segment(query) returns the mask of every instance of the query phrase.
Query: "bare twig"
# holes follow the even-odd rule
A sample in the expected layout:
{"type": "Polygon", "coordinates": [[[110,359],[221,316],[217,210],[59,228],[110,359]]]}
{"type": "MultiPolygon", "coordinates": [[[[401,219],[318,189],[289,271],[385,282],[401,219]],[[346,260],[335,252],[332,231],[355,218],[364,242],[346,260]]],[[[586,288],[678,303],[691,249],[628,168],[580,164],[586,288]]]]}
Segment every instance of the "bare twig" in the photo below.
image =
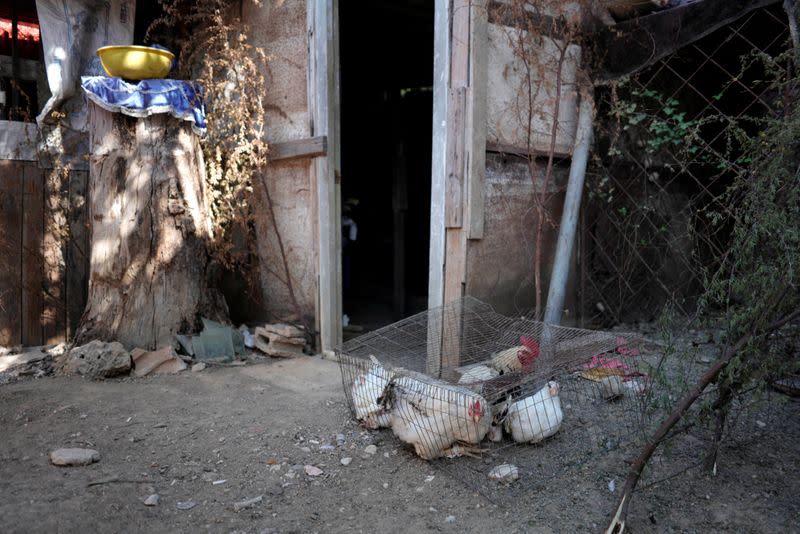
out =
{"type": "Polygon", "coordinates": [[[660,444],[707,387],[712,383],[738,353],[755,337],[763,336],[780,328],[800,315],[800,310],[796,310],[769,325],[762,332],[750,332],[739,339],[737,343],[725,351],[719,358],[698,381],[694,387],[682,398],[670,414],[661,425],[633,463],[630,469],[615,512],[605,534],[621,534],[624,530],[630,501],[645,466],[660,444]]]}

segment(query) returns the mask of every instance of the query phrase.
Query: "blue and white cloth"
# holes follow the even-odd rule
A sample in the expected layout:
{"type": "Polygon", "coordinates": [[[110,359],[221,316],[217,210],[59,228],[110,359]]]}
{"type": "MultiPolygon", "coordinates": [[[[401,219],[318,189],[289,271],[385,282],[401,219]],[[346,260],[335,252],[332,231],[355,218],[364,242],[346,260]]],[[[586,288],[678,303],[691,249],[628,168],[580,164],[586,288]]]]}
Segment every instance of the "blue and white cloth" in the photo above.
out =
{"type": "Polygon", "coordinates": [[[197,82],[165,79],[155,79],[143,80],[136,84],[130,84],[119,78],[102,76],[83,76],[81,85],[88,98],[103,109],[139,118],[161,113],[168,113],[178,119],[191,121],[193,131],[202,136],[206,131],[205,112],[202,87],[197,82]]]}

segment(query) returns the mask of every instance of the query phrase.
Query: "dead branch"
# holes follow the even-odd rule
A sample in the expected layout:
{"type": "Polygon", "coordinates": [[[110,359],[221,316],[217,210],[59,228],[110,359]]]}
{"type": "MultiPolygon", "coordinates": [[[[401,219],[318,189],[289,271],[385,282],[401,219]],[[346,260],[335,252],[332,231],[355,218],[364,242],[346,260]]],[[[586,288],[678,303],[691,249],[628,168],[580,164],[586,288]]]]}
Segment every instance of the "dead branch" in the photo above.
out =
{"type": "Polygon", "coordinates": [[[738,340],[736,344],[725,351],[699,380],[693,388],[684,396],[658,429],[631,466],[615,512],[606,530],[606,534],[621,534],[624,530],[631,498],[641,476],[643,469],[660,444],[688,410],[701,395],[708,385],[712,383],[738,353],[755,337],[761,337],[777,330],[800,315],[800,308],[771,324],[760,332],[750,332],[738,340]]]}

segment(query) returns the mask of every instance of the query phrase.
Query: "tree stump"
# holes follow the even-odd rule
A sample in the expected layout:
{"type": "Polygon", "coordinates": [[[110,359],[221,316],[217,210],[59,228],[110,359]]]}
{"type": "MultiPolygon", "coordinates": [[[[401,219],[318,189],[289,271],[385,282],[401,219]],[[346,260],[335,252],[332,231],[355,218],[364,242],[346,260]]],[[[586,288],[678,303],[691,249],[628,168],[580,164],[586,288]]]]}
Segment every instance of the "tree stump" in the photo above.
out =
{"type": "Polygon", "coordinates": [[[212,233],[209,207],[206,201],[203,160],[199,140],[188,123],[163,114],[137,119],[106,111],[90,103],[89,219],[91,226],[91,245],[88,301],[74,341],[79,345],[94,339],[120,342],[128,349],[135,347],[154,349],[172,342],[173,334],[198,331],[200,315],[218,320],[227,315],[227,309],[219,291],[211,286],[213,266],[207,248],[212,233]]]}

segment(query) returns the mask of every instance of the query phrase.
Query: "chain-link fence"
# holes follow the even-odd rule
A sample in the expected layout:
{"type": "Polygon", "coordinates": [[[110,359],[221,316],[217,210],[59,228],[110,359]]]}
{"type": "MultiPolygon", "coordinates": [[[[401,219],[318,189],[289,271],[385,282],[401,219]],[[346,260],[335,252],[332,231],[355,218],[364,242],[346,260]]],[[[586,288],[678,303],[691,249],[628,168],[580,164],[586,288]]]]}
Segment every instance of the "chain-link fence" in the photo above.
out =
{"type": "Polygon", "coordinates": [[[597,91],[596,151],[587,176],[587,197],[582,216],[580,295],[584,326],[602,327],[625,322],[654,319],[668,303],[680,317],[691,317],[709,276],[727,251],[732,222],[736,215],[726,191],[734,178],[748,172],[740,148],[742,139],[759,131],[759,121],[774,114],[785,96],[771,91],[766,70],[790,67],[774,64],[774,60],[790,43],[786,14],[779,5],[757,10],[687,46],[638,73],[597,91]]]}

